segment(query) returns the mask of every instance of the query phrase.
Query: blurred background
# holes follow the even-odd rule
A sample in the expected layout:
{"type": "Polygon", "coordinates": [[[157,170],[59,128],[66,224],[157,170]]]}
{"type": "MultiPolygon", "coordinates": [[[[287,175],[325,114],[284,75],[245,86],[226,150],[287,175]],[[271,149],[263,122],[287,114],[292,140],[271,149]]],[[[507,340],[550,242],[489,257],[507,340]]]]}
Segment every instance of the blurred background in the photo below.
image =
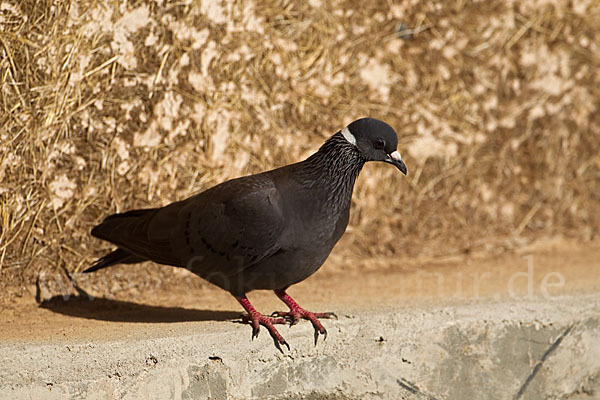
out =
{"type": "MultiPolygon", "coordinates": [[[[80,272],[111,246],[90,237],[89,230],[107,215],[129,209],[160,206],[184,198],[230,178],[266,170],[303,159],[315,151],[325,139],[358,117],[369,116],[387,121],[399,134],[399,148],[410,171],[406,178],[387,165],[366,165],[355,187],[350,227],[326,266],[332,271],[361,268],[382,259],[391,264],[471,253],[496,254],[549,237],[593,241],[600,225],[600,3],[594,0],[470,1],[425,2],[415,1],[190,1],[4,0],[0,2],[0,290],[3,297],[30,294],[39,273],[80,272]]],[[[144,268],[114,267],[116,278],[99,290],[113,292],[162,286],[171,280],[201,286],[207,283],[169,268],[148,265],[144,268]]]]}

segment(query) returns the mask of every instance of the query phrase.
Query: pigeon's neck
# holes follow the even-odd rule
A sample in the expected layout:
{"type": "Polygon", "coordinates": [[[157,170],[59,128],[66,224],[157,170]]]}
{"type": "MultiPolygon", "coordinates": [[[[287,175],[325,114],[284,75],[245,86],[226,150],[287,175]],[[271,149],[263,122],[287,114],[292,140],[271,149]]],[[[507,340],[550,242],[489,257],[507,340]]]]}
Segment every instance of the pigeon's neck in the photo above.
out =
{"type": "Polygon", "coordinates": [[[329,206],[341,209],[349,207],[355,181],[366,161],[355,145],[347,141],[342,134],[338,132],[328,139],[315,154],[311,155],[305,162],[305,171],[308,175],[306,181],[311,186],[317,186],[326,190],[327,194],[329,206]]]}

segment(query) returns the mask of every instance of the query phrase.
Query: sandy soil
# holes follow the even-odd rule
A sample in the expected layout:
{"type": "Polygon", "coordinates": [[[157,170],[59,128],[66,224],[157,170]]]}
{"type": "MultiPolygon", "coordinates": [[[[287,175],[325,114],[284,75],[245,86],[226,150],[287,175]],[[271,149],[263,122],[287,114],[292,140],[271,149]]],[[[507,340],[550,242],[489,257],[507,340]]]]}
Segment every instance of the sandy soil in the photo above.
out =
{"type": "MultiPolygon", "coordinates": [[[[475,254],[444,259],[403,261],[395,260],[371,260],[362,267],[346,271],[336,266],[325,266],[314,276],[290,289],[289,293],[304,307],[316,311],[333,311],[341,315],[351,315],[353,311],[395,307],[399,305],[418,304],[445,305],[453,302],[460,303],[491,299],[541,297],[556,299],[565,294],[600,292],[600,242],[581,243],[561,240],[548,240],[518,251],[493,257],[475,254]]],[[[202,321],[222,321],[221,328],[225,329],[242,314],[240,307],[229,294],[215,287],[205,286],[198,288],[166,287],[140,295],[122,294],[114,298],[95,297],[92,301],[86,296],[72,296],[66,301],[59,297],[38,305],[33,296],[3,300],[0,304],[0,340],[49,342],[78,339],[86,340],[95,339],[109,340],[126,337],[161,337],[174,335],[189,328],[190,323],[195,324],[200,331],[208,326],[202,321]]],[[[265,314],[282,309],[283,304],[270,292],[254,292],[248,296],[255,306],[265,314]]],[[[111,278],[109,270],[97,274],[107,274],[104,278],[111,278]]]]}

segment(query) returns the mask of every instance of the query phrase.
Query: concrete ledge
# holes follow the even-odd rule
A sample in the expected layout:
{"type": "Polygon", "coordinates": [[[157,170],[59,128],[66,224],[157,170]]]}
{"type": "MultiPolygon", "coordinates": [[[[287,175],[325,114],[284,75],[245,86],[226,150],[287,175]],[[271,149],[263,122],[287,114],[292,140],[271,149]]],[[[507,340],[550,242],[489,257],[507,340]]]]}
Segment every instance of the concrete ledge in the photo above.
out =
{"type": "Polygon", "coordinates": [[[190,333],[171,335],[166,327],[164,337],[93,342],[6,343],[0,344],[0,398],[27,399],[89,398],[94,399],[130,398],[159,399],[169,398],[186,399],[322,398],[337,399],[355,398],[414,399],[587,399],[600,397],[600,294],[559,297],[550,302],[528,301],[457,305],[438,308],[427,306],[408,309],[352,312],[336,321],[327,321],[329,338],[315,347],[312,343],[312,327],[307,323],[281,329],[293,350],[283,356],[276,351],[269,336],[264,331],[256,341],[250,341],[250,327],[226,322],[191,322],[185,329],[190,333]]]}

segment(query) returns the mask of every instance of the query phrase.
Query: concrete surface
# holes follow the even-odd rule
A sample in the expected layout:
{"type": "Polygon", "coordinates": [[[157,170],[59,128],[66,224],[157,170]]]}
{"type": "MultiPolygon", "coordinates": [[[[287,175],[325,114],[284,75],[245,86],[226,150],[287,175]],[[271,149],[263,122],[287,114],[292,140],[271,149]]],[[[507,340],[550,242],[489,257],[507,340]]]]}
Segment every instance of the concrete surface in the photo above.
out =
{"type": "Polygon", "coordinates": [[[138,338],[129,335],[123,339],[107,340],[68,339],[36,342],[8,340],[0,344],[0,399],[58,399],[69,398],[110,399],[114,398],[143,399],[259,399],[263,398],[344,399],[589,399],[600,398],[600,293],[575,296],[557,296],[551,300],[487,301],[433,307],[426,304],[374,311],[362,310],[341,315],[339,321],[325,321],[330,337],[315,347],[312,342],[312,327],[306,321],[291,328],[280,328],[293,349],[284,355],[278,353],[264,329],[258,339],[250,341],[250,327],[229,322],[186,322],[162,335],[138,338]]]}

